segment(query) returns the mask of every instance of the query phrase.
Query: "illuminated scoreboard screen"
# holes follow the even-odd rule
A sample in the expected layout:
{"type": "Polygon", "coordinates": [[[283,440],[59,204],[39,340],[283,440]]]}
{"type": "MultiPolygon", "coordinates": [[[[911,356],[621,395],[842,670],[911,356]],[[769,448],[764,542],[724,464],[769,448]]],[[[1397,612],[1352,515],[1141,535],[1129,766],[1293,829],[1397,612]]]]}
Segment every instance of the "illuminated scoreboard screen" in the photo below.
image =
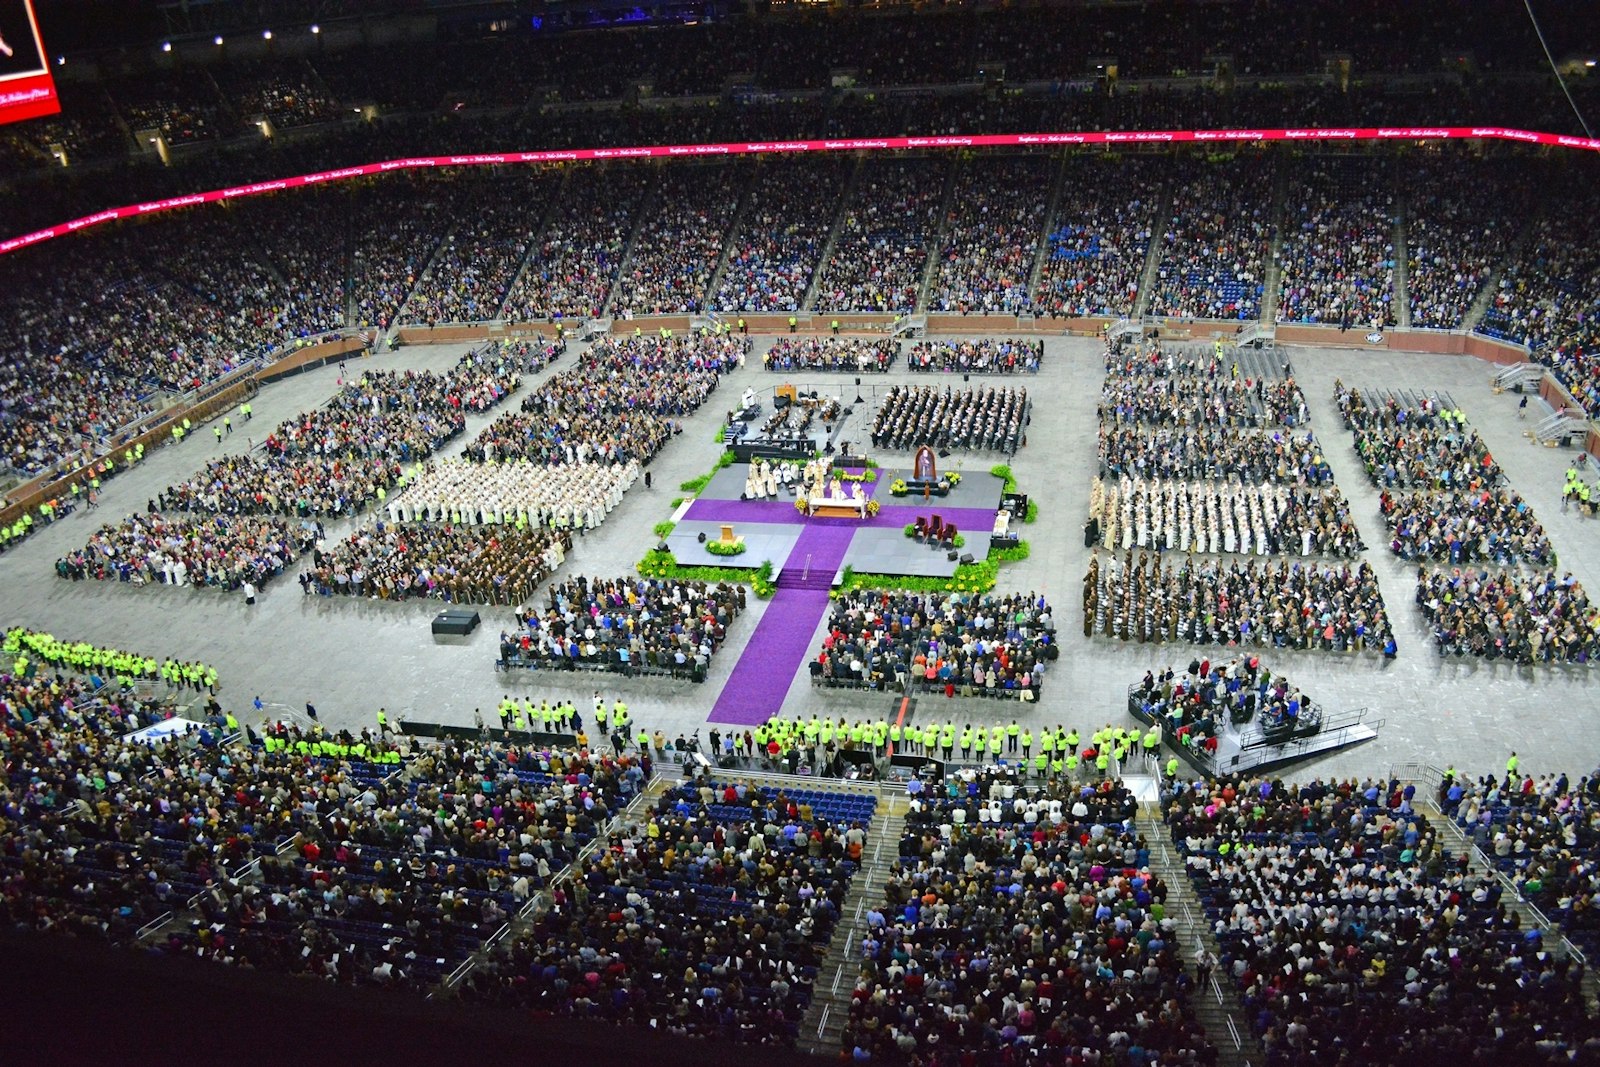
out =
{"type": "Polygon", "coordinates": [[[0,0],[0,124],[59,113],[60,108],[57,93],[37,26],[32,0],[0,0]]]}

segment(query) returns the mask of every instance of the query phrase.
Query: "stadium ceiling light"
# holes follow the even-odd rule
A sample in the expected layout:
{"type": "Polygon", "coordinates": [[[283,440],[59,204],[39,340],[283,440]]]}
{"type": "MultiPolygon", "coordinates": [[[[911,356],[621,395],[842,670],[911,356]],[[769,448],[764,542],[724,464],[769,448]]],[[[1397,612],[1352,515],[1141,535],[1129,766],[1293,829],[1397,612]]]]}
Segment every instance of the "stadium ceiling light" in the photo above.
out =
{"type": "Polygon", "coordinates": [[[66,62],[66,57],[63,55],[57,55],[57,62],[58,66],[64,66],[66,62]]]}
{"type": "Polygon", "coordinates": [[[218,46],[223,45],[224,41],[222,36],[219,35],[214,38],[214,44],[218,46]]]}
{"type": "Polygon", "coordinates": [[[314,35],[320,34],[320,26],[317,24],[312,24],[310,28],[310,32],[314,35]]]}
{"type": "Polygon", "coordinates": [[[264,40],[271,40],[273,36],[272,30],[268,29],[264,30],[262,35],[264,40]]]}
{"type": "Polygon", "coordinates": [[[1597,64],[1596,60],[1591,59],[1585,62],[1585,66],[1588,68],[1594,68],[1597,64]]]}
{"type": "Polygon", "coordinates": [[[168,42],[163,42],[162,51],[169,54],[172,50],[172,44],[169,40],[168,42]]]}

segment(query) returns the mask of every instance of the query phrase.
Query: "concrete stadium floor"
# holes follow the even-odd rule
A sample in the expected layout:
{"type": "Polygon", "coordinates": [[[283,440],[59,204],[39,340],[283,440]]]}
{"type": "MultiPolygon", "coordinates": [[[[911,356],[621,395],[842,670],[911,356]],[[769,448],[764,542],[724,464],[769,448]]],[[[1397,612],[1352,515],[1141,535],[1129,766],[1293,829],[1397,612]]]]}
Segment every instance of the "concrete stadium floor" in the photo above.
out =
{"type": "MultiPolygon", "coordinates": [[[[51,567],[56,558],[223,451],[242,450],[288,416],[319,404],[336,391],[334,365],[267,387],[254,402],[256,417],[218,448],[208,426],[107,483],[97,515],[80,511],[0,557],[0,620],[155,656],[202,660],[218,667],[222,704],[252,722],[251,699],[259,694],[270,712],[312,703],[331,727],[369,727],[380,705],[394,717],[469,724],[477,707],[489,722],[501,694],[573,699],[587,716],[595,690],[626,700],[640,725],[673,735],[705,730],[707,714],[761,618],[761,601],[733,625],[705,684],[585,673],[495,672],[498,634],[514,622],[506,608],[482,608],[483,626],[469,638],[434,640],[428,626],[438,602],[396,604],[303,596],[292,574],[270,584],[252,609],[239,594],[58,580],[51,567]]],[[[1564,564],[1594,593],[1600,593],[1600,542],[1594,522],[1560,511],[1560,486],[1571,453],[1531,446],[1511,395],[1492,396],[1489,365],[1461,357],[1295,348],[1290,354],[1330,462],[1366,543],[1400,644],[1398,659],[1313,653],[1268,654],[1263,660],[1333,712],[1363,707],[1386,722],[1375,741],[1282,772],[1295,777],[1384,773],[1401,762],[1452,763],[1470,773],[1499,771],[1514,748],[1527,772],[1585,774],[1600,764],[1600,703],[1589,668],[1520,668],[1438,657],[1413,599],[1413,569],[1388,554],[1375,491],[1361,472],[1332,400],[1332,383],[1449,390],[1548,530],[1564,564]]],[[[999,589],[1044,593],[1056,611],[1064,648],[1037,704],[928,697],[919,702],[920,721],[1060,723],[1085,728],[1127,721],[1124,692],[1150,668],[1186,663],[1198,646],[1147,646],[1081,637],[1081,583],[1089,555],[1080,534],[1095,466],[1096,407],[1103,370],[1097,341],[1052,337],[1040,375],[973,381],[1028,388],[1036,404],[1026,447],[1011,461],[1022,490],[1041,503],[1039,523],[1025,528],[1032,558],[1002,567],[999,589]]],[[[785,377],[763,371],[754,359],[727,379],[651,466],[654,488],[634,487],[599,532],[580,539],[557,577],[625,575],[654,540],[650,527],[669,516],[679,482],[708,471],[720,451],[712,435],[747,385],[766,397],[785,377]]],[[[888,714],[889,696],[811,688],[808,678],[773,677],[772,685],[787,687],[786,712],[855,716],[888,714]]],[[[448,368],[464,347],[433,345],[371,358],[375,366],[448,368]]],[[[900,372],[865,379],[871,385],[957,381],[900,372]]],[[[970,476],[981,476],[999,456],[964,456],[960,461],[970,476]]],[[[521,395],[495,411],[468,419],[468,439],[521,395]]],[[[848,393],[851,377],[810,374],[794,381],[838,381],[848,393]]],[[[910,456],[882,453],[879,463],[906,465],[910,456]]],[[[571,354],[523,387],[572,364],[571,354]]],[[[328,528],[330,539],[349,532],[348,521],[328,528]]]]}

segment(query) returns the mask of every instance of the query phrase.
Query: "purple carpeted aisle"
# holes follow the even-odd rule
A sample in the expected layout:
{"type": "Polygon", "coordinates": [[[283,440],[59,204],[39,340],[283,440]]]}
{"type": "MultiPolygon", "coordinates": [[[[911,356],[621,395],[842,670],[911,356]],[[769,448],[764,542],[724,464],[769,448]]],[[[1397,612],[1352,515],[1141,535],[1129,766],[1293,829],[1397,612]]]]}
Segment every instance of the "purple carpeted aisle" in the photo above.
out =
{"type": "Polygon", "coordinates": [[[811,580],[822,580],[821,589],[779,587],[711,711],[709,722],[751,725],[762,723],[780,710],[791,683],[810,653],[810,642],[829,603],[827,585],[844,559],[853,535],[853,526],[806,525],[783,568],[791,579],[806,569],[809,555],[811,580]]]}

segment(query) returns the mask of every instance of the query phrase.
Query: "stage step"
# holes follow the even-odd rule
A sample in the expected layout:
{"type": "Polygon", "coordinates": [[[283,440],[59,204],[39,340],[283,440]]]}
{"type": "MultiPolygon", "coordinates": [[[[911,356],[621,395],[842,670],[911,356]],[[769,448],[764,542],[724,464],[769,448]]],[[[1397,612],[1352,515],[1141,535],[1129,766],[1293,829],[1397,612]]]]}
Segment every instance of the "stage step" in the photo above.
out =
{"type": "Polygon", "coordinates": [[[778,588],[785,589],[820,591],[829,591],[833,584],[833,575],[817,571],[812,572],[808,577],[798,570],[793,571],[785,570],[780,574],[776,584],[778,588]]]}

